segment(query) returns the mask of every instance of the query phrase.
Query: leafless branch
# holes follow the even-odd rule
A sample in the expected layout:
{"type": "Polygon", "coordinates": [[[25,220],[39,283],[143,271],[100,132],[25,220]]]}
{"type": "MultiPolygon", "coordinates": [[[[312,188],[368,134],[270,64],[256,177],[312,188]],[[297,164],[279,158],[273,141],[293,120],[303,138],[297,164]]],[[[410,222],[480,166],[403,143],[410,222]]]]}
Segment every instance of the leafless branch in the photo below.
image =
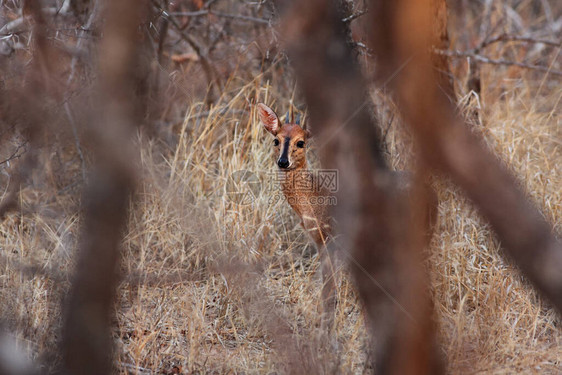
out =
{"type": "Polygon", "coordinates": [[[210,14],[210,11],[205,9],[203,9],[201,10],[189,12],[169,12],[168,15],[173,16],[179,16],[196,17],[208,15],[210,14]]]}
{"type": "Polygon", "coordinates": [[[434,50],[435,53],[452,57],[460,58],[464,58],[468,57],[473,59],[478,62],[488,64],[496,65],[513,66],[517,66],[525,69],[534,70],[556,75],[562,76],[562,71],[555,70],[547,67],[536,65],[532,65],[524,63],[513,61],[501,59],[492,59],[485,56],[480,55],[473,52],[452,51],[438,50],[434,50]]]}
{"type": "Polygon", "coordinates": [[[2,161],[0,161],[0,165],[8,163],[15,159],[19,159],[27,150],[28,141],[24,141],[23,143],[19,144],[18,145],[13,153],[6,159],[2,161]]]}
{"type": "Polygon", "coordinates": [[[26,17],[21,17],[19,18],[14,20],[7,23],[3,26],[0,29],[0,35],[4,36],[9,35],[18,31],[21,26],[24,25],[25,21],[26,21],[26,17]]]}
{"type": "Polygon", "coordinates": [[[481,48],[500,42],[508,42],[513,41],[527,43],[543,44],[555,47],[562,47],[562,42],[558,41],[543,39],[525,36],[519,36],[507,34],[504,33],[498,36],[484,40],[479,47],[481,48]]]}
{"type": "Polygon", "coordinates": [[[208,15],[214,15],[218,17],[234,19],[258,23],[258,24],[271,25],[272,20],[243,15],[240,15],[224,13],[211,10],[198,10],[200,11],[188,12],[170,12],[169,15],[174,16],[185,16],[196,17],[208,15]]]}
{"type": "MultiPolygon", "coordinates": [[[[267,25],[271,25],[273,20],[254,17],[243,15],[228,14],[211,10],[207,10],[203,9],[198,11],[188,12],[171,12],[170,15],[175,16],[183,16],[196,17],[208,15],[214,15],[218,17],[237,19],[267,25]]],[[[358,18],[368,13],[365,9],[342,19],[343,23],[349,23],[358,18]]]]}
{"type": "Polygon", "coordinates": [[[181,27],[173,15],[165,12],[161,7],[157,0],[151,0],[154,6],[161,11],[161,15],[170,21],[170,22],[178,32],[181,38],[188,43],[197,55],[207,78],[208,83],[212,87],[216,86],[217,92],[220,91],[221,85],[216,71],[210,62],[207,54],[202,46],[184,30],[181,27]]]}
{"type": "MultiPolygon", "coordinates": [[[[21,32],[20,27],[23,26],[30,16],[34,17],[34,14],[26,14],[26,15],[11,21],[3,25],[0,29],[0,35],[9,35],[13,33],[21,32]]],[[[53,15],[57,15],[60,11],[55,7],[47,7],[40,10],[42,14],[53,15]]]]}

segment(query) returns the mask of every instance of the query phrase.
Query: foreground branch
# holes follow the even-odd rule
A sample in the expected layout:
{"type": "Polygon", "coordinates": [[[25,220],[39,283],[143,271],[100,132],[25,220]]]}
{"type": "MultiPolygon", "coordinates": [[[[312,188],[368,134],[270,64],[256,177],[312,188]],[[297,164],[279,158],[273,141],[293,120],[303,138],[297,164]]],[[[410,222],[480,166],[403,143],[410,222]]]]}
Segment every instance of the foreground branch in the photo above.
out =
{"type": "MultiPolygon", "coordinates": [[[[421,266],[422,236],[410,218],[413,208],[403,191],[398,189],[396,175],[389,171],[380,148],[380,135],[369,111],[369,106],[364,105],[367,87],[347,41],[347,28],[334,0],[310,0],[304,3],[295,2],[283,25],[289,55],[305,97],[310,115],[310,123],[318,143],[323,167],[338,170],[338,205],[331,208],[337,224],[338,243],[348,259],[357,289],[366,310],[366,321],[373,338],[376,373],[413,374],[438,374],[442,372],[440,361],[434,346],[433,328],[426,276],[421,266]]],[[[417,189],[412,193],[414,202],[421,202],[417,189]]]]}
{"type": "Polygon", "coordinates": [[[372,30],[372,38],[386,37],[393,48],[375,50],[383,63],[396,68],[399,61],[404,61],[412,55],[416,58],[407,64],[395,81],[394,91],[399,99],[398,104],[407,122],[412,128],[425,161],[432,167],[450,177],[461,187],[489,221],[506,251],[536,288],[562,313],[562,244],[555,238],[550,226],[538,210],[529,201],[514,178],[478,137],[469,130],[440,89],[432,67],[429,45],[432,35],[432,20],[428,8],[431,0],[401,0],[388,2],[395,9],[385,15],[390,21],[387,25],[375,24],[372,30]]]}
{"type": "Polygon", "coordinates": [[[105,5],[106,15],[106,24],[100,50],[100,82],[97,95],[98,103],[92,122],[88,128],[92,144],[92,152],[97,164],[83,200],[84,210],[84,222],[75,273],[69,295],[64,319],[62,349],[65,372],[73,374],[108,374],[112,372],[112,342],[110,332],[111,318],[117,285],[119,250],[126,221],[128,201],[134,186],[134,159],[131,141],[134,128],[136,108],[133,73],[130,68],[138,61],[139,45],[137,31],[146,4],[131,0],[107,1],[105,5]]]}

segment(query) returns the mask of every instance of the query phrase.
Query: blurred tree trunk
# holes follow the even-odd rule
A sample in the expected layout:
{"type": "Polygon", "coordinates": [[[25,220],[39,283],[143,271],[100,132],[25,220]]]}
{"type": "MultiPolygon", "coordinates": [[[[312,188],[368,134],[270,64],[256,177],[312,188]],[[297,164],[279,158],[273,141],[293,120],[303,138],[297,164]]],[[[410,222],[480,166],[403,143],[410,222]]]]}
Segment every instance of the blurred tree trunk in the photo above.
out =
{"type": "Polygon", "coordinates": [[[132,144],[135,126],[139,118],[139,109],[135,94],[136,76],[133,68],[139,60],[138,28],[146,10],[146,3],[133,0],[108,1],[104,6],[106,22],[100,47],[99,84],[97,95],[97,107],[87,128],[92,142],[92,153],[95,159],[94,173],[83,198],[84,220],[78,258],[64,316],[62,348],[65,372],[72,374],[109,374],[112,370],[112,341],[110,330],[118,276],[119,249],[126,222],[128,202],[135,182],[135,159],[132,144]]]}
{"type": "MultiPolygon", "coordinates": [[[[289,10],[282,28],[285,32],[288,52],[303,90],[310,114],[310,123],[318,143],[323,167],[338,170],[338,206],[332,207],[340,239],[341,249],[348,258],[358,291],[366,310],[366,320],[373,337],[376,373],[417,374],[438,374],[442,372],[441,362],[435,347],[427,278],[421,264],[421,248],[424,242],[420,226],[411,220],[413,208],[404,193],[397,188],[395,175],[389,171],[379,148],[380,135],[366,103],[367,87],[348,43],[346,26],[342,21],[341,8],[336,0],[313,0],[296,4],[289,10]]],[[[414,201],[419,201],[419,189],[413,189],[414,201]]]]}
{"type": "MultiPolygon", "coordinates": [[[[377,77],[381,77],[378,81],[385,82],[389,77],[393,77],[407,60],[398,60],[398,54],[399,47],[396,40],[396,26],[395,19],[401,15],[398,14],[400,1],[371,0],[369,6],[372,13],[372,21],[368,26],[371,30],[368,37],[369,43],[373,50],[376,61],[377,77]]],[[[431,34],[428,48],[439,50],[445,50],[449,49],[448,19],[447,4],[445,0],[431,0],[425,9],[431,9],[431,34]]],[[[437,78],[441,88],[451,101],[455,102],[453,77],[449,67],[449,58],[445,55],[433,52],[431,56],[434,69],[437,71],[437,78]]],[[[411,53],[407,57],[413,57],[411,53]]]]}
{"type": "MultiPolygon", "coordinates": [[[[438,50],[449,50],[448,20],[448,11],[446,0],[431,0],[432,18],[433,29],[432,34],[431,48],[438,50]]],[[[446,55],[434,52],[431,56],[433,66],[437,73],[438,84],[441,89],[449,98],[453,103],[456,102],[454,88],[453,77],[449,65],[449,59],[446,55]]]]}
{"type": "Polygon", "coordinates": [[[427,165],[448,176],[461,187],[489,221],[506,251],[539,291],[553,303],[558,310],[562,310],[562,246],[552,233],[552,229],[538,210],[529,201],[514,178],[477,136],[469,131],[442,89],[440,76],[435,72],[429,48],[434,42],[434,24],[430,5],[432,0],[373,0],[375,4],[383,4],[387,13],[378,15],[385,19],[384,23],[373,22],[371,32],[375,52],[386,72],[401,71],[393,81],[399,107],[413,131],[422,157],[427,165]],[[380,39],[387,40],[386,44],[381,44],[380,39]]]}

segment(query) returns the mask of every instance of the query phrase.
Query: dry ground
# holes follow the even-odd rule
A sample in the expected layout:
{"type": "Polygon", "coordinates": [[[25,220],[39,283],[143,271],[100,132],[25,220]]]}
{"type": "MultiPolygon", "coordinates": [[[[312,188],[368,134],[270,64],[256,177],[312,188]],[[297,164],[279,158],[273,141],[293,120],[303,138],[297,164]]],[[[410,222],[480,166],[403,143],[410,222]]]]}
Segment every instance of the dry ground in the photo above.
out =
{"type": "MultiPolygon", "coordinates": [[[[328,339],[319,329],[320,282],[317,258],[294,214],[283,200],[271,173],[275,168],[268,138],[249,103],[261,100],[282,111],[292,98],[289,92],[275,90],[261,74],[252,81],[230,80],[220,99],[210,111],[198,102],[187,103],[184,121],[176,126],[171,142],[153,141],[140,131],[137,142],[140,157],[138,189],[131,203],[130,219],[123,246],[122,265],[123,277],[115,310],[114,333],[118,373],[286,373],[363,373],[369,369],[368,344],[359,303],[344,269],[339,282],[336,339],[328,339]],[[238,170],[251,171],[259,184],[244,184],[229,178],[238,170]],[[256,198],[241,205],[233,191],[247,192],[250,185],[256,198]]],[[[512,374],[517,373],[562,374],[562,320],[503,257],[501,247],[478,212],[448,180],[436,176],[434,185],[439,197],[439,226],[426,257],[442,351],[450,373],[512,374]]],[[[80,221],[78,195],[72,189],[52,190],[49,183],[62,177],[54,174],[54,164],[63,162],[67,154],[61,152],[32,176],[20,193],[21,211],[9,214],[0,224],[0,313],[4,327],[35,360],[53,359],[60,328],[60,306],[66,292],[80,221]]],[[[480,133],[519,180],[520,184],[558,233],[562,232],[562,136],[560,79],[538,72],[487,66],[482,69],[482,93],[479,97],[459,90],[459,110],[466,113],[473,131],[480,133]]],[[[410,140],[396,115],[386,138],[391,166],[399,170],[411,164],[410,140]]],[[[374,92],[383,124],[387,124],[394,106],[374,92]]]]}

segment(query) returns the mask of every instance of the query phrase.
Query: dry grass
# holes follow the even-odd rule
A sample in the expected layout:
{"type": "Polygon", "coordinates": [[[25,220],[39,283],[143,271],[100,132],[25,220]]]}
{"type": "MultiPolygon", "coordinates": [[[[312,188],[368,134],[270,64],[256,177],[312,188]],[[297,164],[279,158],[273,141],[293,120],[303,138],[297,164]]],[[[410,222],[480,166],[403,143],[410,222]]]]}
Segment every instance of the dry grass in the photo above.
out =
{"type": "MultiPolygon", "coordinates": [[[[347,276],[341,276],[337,322],[337,351],[318,329],[320,286],[317,260],[294,215],[282,200],[271,199],[280,192],[275,184],[266,183],[274,166],[267,136],[248,105],[249,98],[263,100],[283,108],[283,102],[257,79],[224,95],[217,107],[207,116],[199,117],[200,105],[191,105],[180,132],[176,149],[162,153],[162,146],[139,137],[141,160],[140,186],[134,200],[124,246],[122,266],[126,278],[120,288],[115,334],[121,371],[171,371],[176,364],[186,372],[248,373],[299,372],[360,373],[365,369],[366,338],[359,306],[347,276]],[[263,182],[257,199],[247,206],[233,203],[226,192],[228,177],[236,170],[252,170],[263,182]]],[[[428,253],[427,266],[430,273],[441,342],[451,373],[512,373],[525,372],[558,373],[562,367],[560,319],[529,287],[512,265],[502,259],[499,245],[472,205],[446,180],[435,180],[440,200],[439,228],[428,253]]],[[[36,353],[46,352],[56,339],[58,304],[66,285],[38,275],[27,277],[13,261],[43,264],[66,273],[78,223],[78,216],[49,215],[47,210],[35,214],[10,216],[2,223],[2,248],[11,260],[2,271],[2,311],[11,330],[36,353]]],[[[503,159],[558,231],[562,221],[561,200],[560,127],[556,94],[546,90],[534,94],[534,103],[527,102],[529,92],[524,87],[493,103],[488,103],[482,114],[483,125],[474,126],[503,159]]],[[[408,152],[400,127],[394,127],[388,137],[394,164],[401,164],[408,152]]]]}
{"type": "MultiPolygon", "coordinates": [[[[119,290],[114,336],[117,344],[117,367],[120,373],[171,373],[176,365],[184,373],[363,373],[368,366],[367,341],[359,303],[345,271],[339,281],[336,339],[330,341],[319,329],[320,282],[317,258],[296,217],[282,198],[270,172],[275,170],[268,139],[249,103],[262,100],[275,108],[287,108],[291,93],[275,91],[260,74],[251,82],[231,81],[209,114],[201,103],[188,103],[184,122],[177,129],[172,147],[139,134],[139,186],[134,197],[122,253],[123,281],[119,290]],[[244,206],[231,200],[229,177],[238,170],[252,171],[261,182],[257,198],[244,206]]],[[[439,335],[450,373],[562,373],[562,333],[560,317],[534,292],[512,264],[502,258],[500,245],[476,210],[449,181],[436,177],[434,183],[439,196],[439,226],[425,260],[431,279],[439,335]]],[[[47,166],[20,192],[21,211],[8,215],[0,225],[0,300],[4,327],[37,359],[53,356],[60,326],[60,304],[66,292],[80,220],[77,197],[69,190],[49,190],[52,174],[47,166]]],[[[560,114],[560,81],[537,73],[490,67],[483,69],[482,94],[478,101],[461,98],[461,110],[471,114],[480,105],[479,117],[472,125],[519,179],[521,185],[559,234],[562,230],[562,130],[560,114]]],[[[399,169],[411,164],[409,136],[395,120],[387,137],[392,167],[399,169]]]]}

